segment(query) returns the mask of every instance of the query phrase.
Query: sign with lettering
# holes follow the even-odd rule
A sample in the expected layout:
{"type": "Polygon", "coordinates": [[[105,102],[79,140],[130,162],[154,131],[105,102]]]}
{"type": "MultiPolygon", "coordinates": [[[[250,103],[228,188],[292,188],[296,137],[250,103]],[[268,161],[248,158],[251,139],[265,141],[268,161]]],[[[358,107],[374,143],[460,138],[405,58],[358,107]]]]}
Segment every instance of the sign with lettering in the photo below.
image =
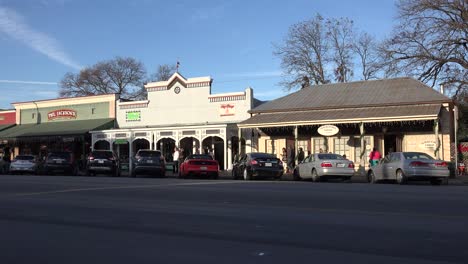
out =
{"type": "Polygon", "coordinates": [[[423,141],[421,144],[423,148],[428,150],[432,150],[436,148],[436,142],[431,140],[425,140],[427,141],[423,141]]]}
{"type": "Polygon", "coordinates": [[[76,119],[77,117],[77,113],[75,110],[69,109],[58,109],[60,110],[55,110],[50,112],[47,114],[48,118],[49,121],[59,119],[76,119]]]}
{"type": "Polygon", "coordinates": [[[235,105],[233,104],[221,104],[220,107],[220,116],[234,116],[235,114],[235,105]]]}
{"type": "Polygon", "coordinates": [[[339,132],[339,128],[337,126],[333,125],[323,125],[319,127],[317,131],[320,135],[325,136],[331,136],[335,135],[339,132]]]}
{"type": "Polygon", "coordinates": [[[141,121],[141,111],[127,111],[126,114],[126,119],[127,123],[129,121],[141,121]]]}

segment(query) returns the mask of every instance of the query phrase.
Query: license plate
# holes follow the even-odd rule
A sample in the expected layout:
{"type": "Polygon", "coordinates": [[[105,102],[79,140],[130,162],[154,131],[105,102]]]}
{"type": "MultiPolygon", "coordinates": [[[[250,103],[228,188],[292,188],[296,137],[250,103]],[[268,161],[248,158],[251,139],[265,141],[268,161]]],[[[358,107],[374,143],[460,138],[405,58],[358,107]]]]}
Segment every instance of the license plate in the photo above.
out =
{"type": "Polygon", "coordinates": [[[102,160],[98,160],[98,163],[103,164],[105,162],[102,160]]]}
{"type": "Polygon", "coordinates": [[[200,167],[200,170],[207,170],[207,167],[200,167]]]}
{"type": "Polygon", "coordinates": [[[272,167],[272,163],[265,163],[265,167],[272,167]]]}
{"type": "Polygon", "coordinates": [[[147,160],[147,163],[153,163],[153,160],[147,160]]]}
{"type": "Polygon", "coordinates": [[[64,161],[61,160],[56,160],[56,163],[60,164],[64,161]]]}
{"type": "Polygon", "coordinates": [[[346,167],[345,166],[345,164],[343,163],[337,163],[337,167],[340,168],[346,167]]]}

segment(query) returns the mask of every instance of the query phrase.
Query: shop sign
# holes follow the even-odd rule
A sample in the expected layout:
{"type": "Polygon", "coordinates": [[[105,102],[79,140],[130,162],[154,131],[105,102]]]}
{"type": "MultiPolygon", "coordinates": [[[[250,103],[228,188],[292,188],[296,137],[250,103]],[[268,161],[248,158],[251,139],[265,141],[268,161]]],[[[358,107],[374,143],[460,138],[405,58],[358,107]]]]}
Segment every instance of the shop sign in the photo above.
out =
{"type": "Polygon", "coordinates": [[[141,121],[141,111],[127,111],[126,114],[126,121],[141,121]]]}
{"type": "Polygon", "coordinates": [[[435,149],[436,147],[436,143],[435,141],[431,141],[427,140],[429,141],[423,141],[422,143],[422,147],[425,149],[435,149]]]}
{"type": "Polygon", "coordinates": [[[64,142],[73,142],[74,140],[74,138],[72,137],[63,137],[62,140],[64,142]]]}
{"type": "Polygon", "coordinates": [[[114,144],[120,145],[123,144],[128,144],[128,143],[127,139],[116,139],[114,142],[114,144]]]}
{"type": "Polygon", "coordinates": [[[233,104],[221,104],[220,106],[219,113],[220,111],[220,116],[234,116],[235,114],[235,105],[233,104]]]}
{"type": "Polygon", "coordinates": [[[48,118],[49,121],[57,119],[76,119],[77,115],[77,113],[75,110],[67,109],[58,109],[60,110],[55,110],[50,112],[47,114],[48,118]]]}
{"type": "Polygon", "coordinates": [[[325,136],[331,136],[335,135],[339,132],[339,128],[337,126],[333,125],[323,125],[319,127],[317,131],[320,135],[325,136]]]}

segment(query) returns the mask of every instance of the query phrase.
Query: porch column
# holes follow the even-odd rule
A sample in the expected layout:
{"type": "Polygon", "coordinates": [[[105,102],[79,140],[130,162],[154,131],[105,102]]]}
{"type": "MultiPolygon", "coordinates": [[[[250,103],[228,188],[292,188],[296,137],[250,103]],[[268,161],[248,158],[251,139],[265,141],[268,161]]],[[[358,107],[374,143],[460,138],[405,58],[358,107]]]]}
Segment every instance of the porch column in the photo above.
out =
{"type": "Polygon", "coordinates": [[[298,155],[298,126],[294,126],[294,134],[295,146],[294,144],[295,150],[295,156],[297,159],[298,155]]]}
{"type": "Polygon", "coordinates": [[[359,125],[360,133],[360,142],[361,150],[359,154],[360,154],[360,165],[359,172],[363,177],[365,174],[365,158],[367,158],[363,156],[365,156],[366,149],[364,137],[365,135],[364,124],[362,121],[359,125]]]}
{"type": "Polygon", "coordinates": [[[439,128],[439,121],[440,120],[436,119],[434,121],[434,128],[435,138],[436,146],[434,152],[434,156],[438,159],[440,159],[440,150],[439,152],[440,147],[439,132],[438,134],[439,128]]]}
{"type": "Polygon", "coordinates": [[[225,170],[229,169],[231,167],[232,161],[232,143],[230,137],[228,140],[226,136],[225,145],[225,154],[226,152],[225,159],[225,170]]]}
{"type": "Polygon", "coordinates": [[[130,134],[129,143],[129,172],[130,176],[133,169],[133,138],[132,133],[133,135],[132,131],[130,134]]]}
{"type": "Polygon", "coordinates": [[[238,153],[239,157],[241,155],[242,143],[241,138],[242,140],[242,129],[240,128],[238,128],[238,153]]]}

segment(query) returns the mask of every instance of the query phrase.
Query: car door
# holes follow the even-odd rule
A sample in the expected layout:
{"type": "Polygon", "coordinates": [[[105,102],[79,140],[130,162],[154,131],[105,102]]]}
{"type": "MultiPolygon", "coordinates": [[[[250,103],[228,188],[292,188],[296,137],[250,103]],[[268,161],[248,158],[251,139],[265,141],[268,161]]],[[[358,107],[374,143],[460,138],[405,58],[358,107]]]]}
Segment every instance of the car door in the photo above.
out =
{"type": "Polygon", "coordinates": [[[385,163],[383,167],[383,178],[386,179],[396,179],[396,174],[395,172],[397,168],[399,160],[399,155],[398,157],[397,153],[392,153],[388,155],[388,162],[385,163]]]}
{"type": "Polygon", "coordinates": [[[386,165],[389,161],[389,156],[387,156],[376,165],[372,167],[372,170],[376,179],[376,180],[380,180],[384,179],[384,169],[386,165]]]}
{"type": "Polygon", "coordinates": [[[299,166],[299,173],[302,179],[303,178],[311,178],[311,168],[312,170],[311,163],[312,165],[311,161],[313,160],[314,155],[310,155],[305,159],[304,160],[299,166]]]}

